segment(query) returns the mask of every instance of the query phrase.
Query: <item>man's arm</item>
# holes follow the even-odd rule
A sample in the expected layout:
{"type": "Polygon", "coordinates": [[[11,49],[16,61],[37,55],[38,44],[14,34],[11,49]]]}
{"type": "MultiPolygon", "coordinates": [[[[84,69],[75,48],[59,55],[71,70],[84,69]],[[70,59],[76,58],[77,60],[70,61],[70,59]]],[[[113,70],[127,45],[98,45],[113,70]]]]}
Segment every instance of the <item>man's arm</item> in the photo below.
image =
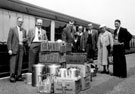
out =
{"type": "Polygon", "coordinates": [[[67,39],[66,35],[66,32],[65,27],[62,33],[62,40],[66,42],[66,37],[67,39]]]}
{"type": "Polygon", "coordinates": [[[13,34],[13,30],[14,29],[10,28],[7,41],[8,52],[11,56],[12,54],[12,42],[13,34]]]}

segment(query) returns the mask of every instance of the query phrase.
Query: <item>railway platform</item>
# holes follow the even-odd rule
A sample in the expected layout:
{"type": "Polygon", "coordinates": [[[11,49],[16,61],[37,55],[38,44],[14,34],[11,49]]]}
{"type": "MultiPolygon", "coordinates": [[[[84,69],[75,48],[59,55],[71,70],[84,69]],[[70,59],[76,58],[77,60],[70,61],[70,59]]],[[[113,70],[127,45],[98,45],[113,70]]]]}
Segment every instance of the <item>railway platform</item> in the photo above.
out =
{"type": "MultiPolygon", "coordinates": [[[[98,71],[97,76],[93,77],[93,81],[91,83],[91,88],[87,90],[79,92],[81,93],[79,94],[135,94],[135,88],[134,90],[135,86],[135,54],[127,54],[126,57],[127,63],[128,77],[126,78],[120,78],[107,74],[102,74],[99,72],[98,71]]],[[[23,82],[10,83],[9,80],[9,78],[1,78],[0,81],[0,94],[38,94],[37,92],[37,88],[30,85],[25,84],[25,81],[23,82]]],[[[112,72],[112,70],[113,66],[111,64],[110,68],[110,72],[112,72]]],[[[103,67],[99,68],[99,71],[103,69],[101,68],[103,67]]]]}

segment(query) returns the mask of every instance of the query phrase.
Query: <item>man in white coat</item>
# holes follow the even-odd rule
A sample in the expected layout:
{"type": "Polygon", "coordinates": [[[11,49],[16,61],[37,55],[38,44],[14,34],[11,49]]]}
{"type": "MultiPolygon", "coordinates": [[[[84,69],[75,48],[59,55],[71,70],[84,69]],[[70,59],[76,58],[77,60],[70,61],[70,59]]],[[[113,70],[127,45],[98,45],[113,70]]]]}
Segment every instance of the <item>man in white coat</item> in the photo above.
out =
{"type": "Polygon", "coordinates": [[[98,39],[97,45],[98,49],[98,64],[101,64],[103,67],[103,72],[101,73],[109,73],[109,70],[108,67],[109,69],[108,64],[108,52],[109,48],[108,50],[109,47],[111,52],[113,49],[113,37],[111,33],[106,30],[106,26],[105,25],[101,25],[100,28],[100,33],[98,39]]]}

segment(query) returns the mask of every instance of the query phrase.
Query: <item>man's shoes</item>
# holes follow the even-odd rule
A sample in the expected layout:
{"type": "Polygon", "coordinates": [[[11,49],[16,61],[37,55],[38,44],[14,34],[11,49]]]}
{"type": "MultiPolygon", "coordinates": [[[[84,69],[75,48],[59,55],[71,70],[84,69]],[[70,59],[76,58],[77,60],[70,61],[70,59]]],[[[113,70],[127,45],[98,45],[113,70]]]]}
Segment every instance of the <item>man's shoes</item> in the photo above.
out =
{"type": "Polygon", "coordinates": [[[103,74],[107,72],[105,71],[101,71],[102,74],[103,72],[103,74]]]}
{"type": "Polygon", "coordinates": [[[14,75],[13,73],[10,77],[10,81],[11,83],[15,83],[16,81],[15,73],[14,75]]]}
{"type": "Polygon", "coordinates": [[[21,76],[23,75],[19,75],[18,77],[17,75],[16,81],[24,81],[23,77],[21,76]]]}
{"type": "Polygon", "coordinates": [[[128,78],[125,76],[119,76],[119,78],[128,78]]]}
{"type": "Polygon", "coordinates": [[[109,71],[106,71],[106,74],[109,74],[109,71]]]}

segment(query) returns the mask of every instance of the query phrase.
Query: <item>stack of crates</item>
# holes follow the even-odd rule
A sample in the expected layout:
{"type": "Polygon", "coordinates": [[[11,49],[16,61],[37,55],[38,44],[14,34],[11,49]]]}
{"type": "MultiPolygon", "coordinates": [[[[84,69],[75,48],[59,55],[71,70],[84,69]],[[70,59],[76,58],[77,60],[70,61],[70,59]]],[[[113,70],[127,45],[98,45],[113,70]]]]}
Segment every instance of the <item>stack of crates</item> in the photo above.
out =
{"type": "Polygon", "coordinates": [[[85,53],[69,53],[71,54],[67,54],[66,57],[66,64],[67,68],[74,67],[78,67],[80,69],[81,75],[81,90],[85,90],[90,88],[91,75],[90,70],[91,66],[90,68],[90,64],[87,63],[87,54],[85,53]]]}
{"type": "Polygon", "coordinates": [[[70,44],[68,44],[64,42],[49,41],[44,41],[41,43],[41,47],[39,55],[39,62],[42,63],[47,64],[51,64],[60,63],[60,64],[65,62],[65,58],[66,52],[72,51],[71,50],[70,44]]]}

